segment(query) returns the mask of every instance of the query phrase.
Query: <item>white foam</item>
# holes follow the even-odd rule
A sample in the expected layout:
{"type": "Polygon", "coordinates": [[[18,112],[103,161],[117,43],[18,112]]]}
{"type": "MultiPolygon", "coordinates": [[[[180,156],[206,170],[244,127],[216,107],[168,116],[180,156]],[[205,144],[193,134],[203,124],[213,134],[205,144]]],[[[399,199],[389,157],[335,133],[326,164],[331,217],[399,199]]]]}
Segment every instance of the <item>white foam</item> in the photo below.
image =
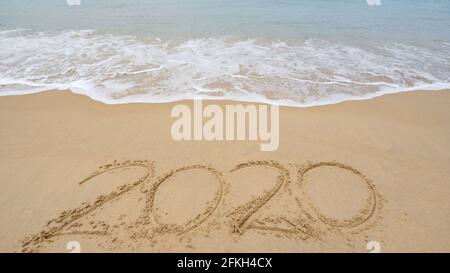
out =
{"type": "Polygon", "coordinates": [[[367,99],[385,94],[417,90],[441,90],[450,88],[450,44],[443,43],[425,47],[394,43],[358,47],[345,43],[334,43],[322,40],[306,40],[291,44],[279,41],[269,43],[252,40],[239,40],[229,37],[188,40],[180,43],[164,42],[157,38],[149,40],[141,37],[100,34],[92,30],[52,32],[36,32],[25,30],[0,30],[0,96],[28,94],[54,89],[68,89],[108,104],[116,104],[142,102],[147,103],[169,102],[201,96],[206,99],[221,99],[258,102],[303,107],[341,102],[346,100],[367,99]]]}

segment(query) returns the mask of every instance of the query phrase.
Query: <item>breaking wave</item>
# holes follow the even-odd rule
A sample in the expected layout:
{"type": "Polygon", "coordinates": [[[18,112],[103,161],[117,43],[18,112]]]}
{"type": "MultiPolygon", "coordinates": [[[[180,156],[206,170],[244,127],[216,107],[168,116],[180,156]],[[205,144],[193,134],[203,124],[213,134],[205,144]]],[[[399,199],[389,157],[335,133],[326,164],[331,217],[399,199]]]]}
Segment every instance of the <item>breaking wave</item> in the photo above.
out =
{"type": "Polygon", "coordinates": [[[194,39],[177,42],[145,37],[103,34],[93,30],[49,32],[39,32],[21,29],[0,31],[0,95],[20,95],[55,89],[67,89],[87,95],[93,99],[110,104],[141,102],[167,102],[198,97],[209,99],[224,99],[259,102],[296,106],[309,106],[332,103],[348,100],[372,98],[383,94],[415,90],[438,90],[450,88],[450,43],[440,42],[425,46],[396,43],[385,43],[364,45],[313,39],[294,42],[251,40],[242,40],[231,37],[194,39]]]}

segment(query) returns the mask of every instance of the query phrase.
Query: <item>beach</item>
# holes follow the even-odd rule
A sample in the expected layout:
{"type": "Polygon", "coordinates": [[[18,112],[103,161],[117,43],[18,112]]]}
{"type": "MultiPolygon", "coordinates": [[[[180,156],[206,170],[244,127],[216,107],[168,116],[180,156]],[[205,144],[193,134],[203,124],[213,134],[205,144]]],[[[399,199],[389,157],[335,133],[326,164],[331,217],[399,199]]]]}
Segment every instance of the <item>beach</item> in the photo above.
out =
{"type": "MultiPolygon", "coordinates": [[[[450,91],[418,91],[386,95],[369,100],[347,101],[337,104],[312,107],[280,107],[280,138],[278,150],[271,152],[261,152],[256,141],[174,141],[169,130],[174,120],[169,113],[175,104],[192,105],[192,101],[165,103],[139,103],[108,105],[69,91],[55,91],[26,95],[0,97],[0,219],[0,252],[68,252],[67,242],[78,241],[83,252],[369,252],[368,244],[383,252],[449,252],[450,245],[450,91]]],[[[207,101],[218,105],[246,103],[227,101],[207,101]]]]}

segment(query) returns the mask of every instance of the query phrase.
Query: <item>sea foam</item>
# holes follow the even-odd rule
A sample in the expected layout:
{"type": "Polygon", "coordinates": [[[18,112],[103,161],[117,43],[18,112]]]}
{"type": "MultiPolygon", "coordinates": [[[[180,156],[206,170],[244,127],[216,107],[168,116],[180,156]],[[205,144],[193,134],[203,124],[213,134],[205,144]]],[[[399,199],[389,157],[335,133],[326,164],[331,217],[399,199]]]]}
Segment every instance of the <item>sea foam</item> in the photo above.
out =
{"type": "Polygon", "coordinates": [[[417,90],[438,90],[450,88],[450,43],[438,42],[425,46],[397,43],[361,44],[313,39],[286,42],[280,41],[244,40],[232,37],[193,39],[175,42],[140,36],[103,34],[95,30],[38,32],[24,29],[0,31],[0,95],[20,95],[55,89],[69,89],[74,92],[87,95],[93,99],[110,104],[142,102],[150,103],[174,101],[199,97],[206,99],[223,99],[258,102],[295,106],[312,106],[357,99],[366,99],[389,93],[417,90]]]}

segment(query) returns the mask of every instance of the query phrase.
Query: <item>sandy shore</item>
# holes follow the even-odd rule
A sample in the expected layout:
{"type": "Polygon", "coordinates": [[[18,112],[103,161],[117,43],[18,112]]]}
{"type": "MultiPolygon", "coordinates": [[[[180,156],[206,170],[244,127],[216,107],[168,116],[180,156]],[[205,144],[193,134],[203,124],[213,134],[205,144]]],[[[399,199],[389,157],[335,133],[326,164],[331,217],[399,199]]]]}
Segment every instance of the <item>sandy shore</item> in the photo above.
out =
{"type": "MultiPolygon", "coordinates": [[[[382,252],[450,251],[450,92],[417,92],[388,95],[371,100],[347,102],[335,105],[307,108],[280,108],[280,146],[276,152],[260,152],[258,142],[240,141],[229,142],[221,141],[173,141],[170,134],[172,104],[105,105],[69,92],[56,91],[24,96],[0,97],[0,231],[0,252],[45,251],[65,252],[68,241],[79,241],[82,252],[99,251],[168,251],[331,252],[367,252],[367,242],[377,241],[382,252]]],[[[222,105],[229,102],[214,102],[222,105]]]]}

